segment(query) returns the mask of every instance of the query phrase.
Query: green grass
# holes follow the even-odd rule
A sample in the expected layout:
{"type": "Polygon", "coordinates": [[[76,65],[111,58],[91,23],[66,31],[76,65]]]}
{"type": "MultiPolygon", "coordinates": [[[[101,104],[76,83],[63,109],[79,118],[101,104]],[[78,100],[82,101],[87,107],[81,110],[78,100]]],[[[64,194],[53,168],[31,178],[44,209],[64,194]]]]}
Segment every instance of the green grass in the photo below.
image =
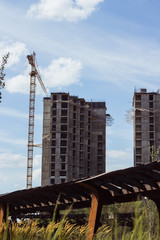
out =
{"type": "MultiPolygon", "coordinates": [[[[73,223],[67,219],[67,215],[72,210],[68,209],[65,213],[63,217],[59,223],[55,223],[54,218],[50,221],[46,227],[40,227],[39,220],[20,221],[19,223],[12,222],[10,224],[9,221],[4,222],[0,228],[0,240],[77,240],[77,239],[81,240],[86,239],[87,225],[80,226],[73,223]]],[[[133,221],[133,227],[123,226],[119,225],[118,217],[113,218],[115,219],[109,223],[102,225],[94,236],[94,240],[159,240],[159,219],[152,202],[148,201],[144,202],[145,201],[134,204],[135,214],[133,221]]],[[[124,205],[116,209],[124,208],[128,205],[124,205]]],[[[111,211],[115,210],[112,205],[110,209],[111,211]]],[[[130,203],[130,207],[134,208],[133,207],[130,203]]]]}

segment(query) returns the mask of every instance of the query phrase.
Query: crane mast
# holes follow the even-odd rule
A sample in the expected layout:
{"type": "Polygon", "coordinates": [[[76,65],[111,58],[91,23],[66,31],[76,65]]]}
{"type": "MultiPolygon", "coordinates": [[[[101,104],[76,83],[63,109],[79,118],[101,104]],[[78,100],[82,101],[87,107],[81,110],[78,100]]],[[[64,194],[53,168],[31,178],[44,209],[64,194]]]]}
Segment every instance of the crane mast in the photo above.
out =
{"type": "Polygon", "coordinates": [[[31,64],[30,82],[30,89],[29,108],[29,116],[28,135],[28,145],[27,164],[27,182],[26,187],[27,189],[32,188],[32,178],[33,160],[33,156],[34,138],[34,123],[35,105],[35,99],[36,81],[36,77],[37,77],[44,92],[47,93],[47,91],[36,68],[35,63],[35,52],[33,52],[33,54],[27,56],[30,66],[31,64]]]}

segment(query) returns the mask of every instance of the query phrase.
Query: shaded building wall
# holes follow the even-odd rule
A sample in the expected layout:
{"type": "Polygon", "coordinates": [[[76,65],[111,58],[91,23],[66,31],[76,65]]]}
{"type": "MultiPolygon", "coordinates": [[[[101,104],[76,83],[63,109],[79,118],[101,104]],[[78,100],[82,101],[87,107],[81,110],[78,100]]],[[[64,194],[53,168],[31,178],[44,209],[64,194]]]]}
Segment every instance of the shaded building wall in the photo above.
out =
{"type": "Polygon", "coordinates": [[[152,161],[151,151],[152,147],[155,152],[160,145],[160,112],[160,96],[159,92],[149,92],[148,93],[146,89],[142,89],[138,92],[136,92],[135,91],[133,100],[134,114],[134,166],[141,164],[147,163],[152,161]]]}
{"type": "Polygon", "coordinates": [[[101,173],[105,172],[105,139],[106,117],[106,109],[105,102],[96,103],[94,102],[86,102],[83,98],[79,98],[75,96],[71,96],[67,93],[51,93],[50,103],[48,98],[44,98],[44,112],[43,131],[43,135],[50,133],[50,141],[44,138],[43,141],[42,164],[42,186],[46,185],[50,183],[58,183],[101,173]],[[49,109],[49,104],[50,106],[50,112],[49,109]]]}
{"type": "Polygon", "coordinates": [[[92,118],[91,137],[91,174],[95,175],[100,173],[105,172],[105,154],[106,130],[106,114],[105,103],[100,103],[96,102],[98,103],[92,103],[92,118]]]}
{"type": "Polygon", "coordinates": [[[50,142],[51,136],[51,99],[49,98],[44,98],[43,105],[43,128],[42,145],[42,165],[41,182],[42,186],[48,185],[50,183],[49,178],[50,180],[50,170],[51,146],[50,142]]]}

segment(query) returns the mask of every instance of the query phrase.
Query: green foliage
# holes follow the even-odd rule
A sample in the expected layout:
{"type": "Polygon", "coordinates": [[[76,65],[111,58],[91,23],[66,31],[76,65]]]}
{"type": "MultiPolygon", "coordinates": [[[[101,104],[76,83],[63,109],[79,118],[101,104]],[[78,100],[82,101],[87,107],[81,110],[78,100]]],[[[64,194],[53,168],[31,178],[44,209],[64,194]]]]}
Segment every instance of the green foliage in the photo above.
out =
{"type": "Polygon", "coordinates": [[[144,201],[131,202],[127,203],[115,204],[107,206],[104,206],[102,210],[101,221],[102,224],[106,223],[108,225],[108,229],[110,229],[110,232],[108,233],[106,238],[101,238],[103,239],[110,240],[114,239],[121,240],[158,240],[159,238],[159,218],[156,205],[155,205],[153,201],[146,199],[142,200],[144,201]],[[118,217],[120,213],[133,213],[133,215],[131,219],[133,223],[133,227],[132,225],[127,225],[124,218],[122,223],[118,217]]]}
{"type": "MultiPolygon", "coordinates": [[[[99,228],[94,236],[93,240],[155,240],[159,240],[159,219],[156,208],[155,204],[151,200],[143,199],[145,200],[136,202],[123,204],[116,204],[108,207],[102,210],[104,214],[106,210],[110,213],[114,212],[115,216],[112,222],[108,225],[104,224],[99,228]],[[128,213],[129,211],[134,209],[133,227],[119,225],[118,213],[127,209],[128,213]]],[[[67,214],[72,210],[70,209],[65,211],[64,217],[57,224],[54,220],[55,217],[50,221],[46,227],[39,227],[39,220],[22,221],[18,223],[13,222],[9,223],[7,220],[0,228],[0,240],[63,240],[82,240],[86,239],[87,225],[80,226],[76,224],[71,223],[67,218],[67,214]]]]}
{"type": "MultiPolygon", "coordinates": [[[[5,84],[4,79],[6,74],[4,72],[5,66],[7,63],[9,56],[10,53],[8,52],[7,54],[2,57],[2,63],[0,69],[0,89],[4,88],[5,86],[5,84]]],[[[1,91],[0,93],[0,100],[1,98],[1,91]]],[[[0,101],[1,103],[1,99],[0,101]]]]}
{"type": "Polygon", "coordinates": [[[153,162],[158,160],[158,157],[160,153],[160,146],[157,147],[157,150],[154,146],[150,146],[149,148],[150,154],[152,161],[153,162]]]}

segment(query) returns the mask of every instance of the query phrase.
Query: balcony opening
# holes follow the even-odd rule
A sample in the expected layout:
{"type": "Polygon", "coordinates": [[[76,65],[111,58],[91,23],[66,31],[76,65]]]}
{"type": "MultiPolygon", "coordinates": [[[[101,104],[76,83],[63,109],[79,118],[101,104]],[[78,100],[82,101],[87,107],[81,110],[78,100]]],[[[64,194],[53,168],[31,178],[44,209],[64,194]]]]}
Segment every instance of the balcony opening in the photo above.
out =
{"type": "Polygon", "coordinates": [[[53,162],[54,164],[55,160],[55,156],[53,154],[51,157],[51,162],[53,162]]]}
{"type": "Polygon", "coordinates": [[[136,116],[141,116],[141,111],[140,110],[136,110],[136,113],[135,111],[136,116]]]}
{"type": "Polygon", "coordinates": [[[80,150],[83,150],[83,144],[80,144],[80,150]]]}
{"type": "Polygon", "coordinates": [[[52,132],[52,138],[56,138],[56,133],[54,132],[52,132]]]}
{"type": "Polygon", "coordinates": [[[98,149],[98,155],[102,155],[103,153],[102,149],[98,149]]]}
{"type": "Polygon", "coordinates": [[[56,146],[56,140],[52,140],[52,146],[56,146]]]}
{"type": "Polygon", "coordinates": [[[152,101],[153,101],[153,95],[149,95],[149,100],[152,101]]]}
{"type": "Polygon", "coordinates": [[[56,116],[56,110],[53,110],[52,113],[53,116],[56,116]]]}
{"type": "Polygon", "coordinates": [[[84,113],[84,108],[80,108],[80,113],[84,113]]]}
{"type": "Polygon", "coordinates": [[[136,94],[136,100],[141,100],[141,95],[140,94],[136,94]]]}
{"type": "Polygon", "coordinates": [[[154,125],[150,125],[149,128],[150,131],[154,131],[154,125]]]}
{"type": "Polygon", "coordinates": [[[154,123],[154,118],[152,117],[149,118],[149,123],[154,123]]]}
{"type": "Polygon", "coordinates": [[[141,140],[136,140],[136,146],[141,146],[141,140]]]}
{"type": "Polygon", "coordinates": [[[142,134],[138,132],[137,134],[136,132],[136,139],[141,139],[142,138],[142,134]]]}
{"type": "Polygon", "coordinates": [[[102,141],[102,135],[98,135],[98,141],[102,141]]]}
{"type": "Polygon", "coordinates": [[[53,104],[52,102],[52,108],[56,108],[57,106],[58,105],[54,102],[53,104]]]}
{"type": "Polygon", "coordinates": [[[51,170],[55,170],[55,163],[51,163],[51,170]]]}
{"type": "Polygon", "coordinates": [[[55,171],[53,170],[51,170],[51,176],[55,176],[55,171]]]}
{"type": "Polygon", "coordinates": [[[51,154],[55,154],[55,148],[51,148],[51,154]]]}
{"type": "Polygon", "coordinates": [[[68,96],[69,95],[65,94],[63,95],[62,96],[62,100],[67,101],[68,100],[68,96]]]}
{"type": "Polygon", "coordinates": [[[150,146],[154,146],[154,140],[150,140],[150,146]]]}
{"type": "Polygon", "coordinates": [[[136,162],[141,162],[142,160],[141,156],[136,156],[136,162]]]}
{"type": "Polygon", "coordinates": [[[61,123],[67,123],[67,117],[61,117],[61,123]]]}
{"type": "Polygon", "coordinates": [[[73,113],[73,119],[76,119],[76,113],[73,113]]]}
{"type": "Polygon", "coordinates": [[[136,123],[141,123],[141,117],[136,117],[136,123]]]}
{"type": "Polygon", "coordinates": [[[61,138],[63,139],[67,138],[67,133],[61,133],[61,138]]]}
{"type": "Polygon", "coordinates": [[[60,154],[66,154],[67,150],[66,148],[61,148],[60,150],[60,154]]]}
{"type": "Polygon", "coordinates": [[[82,122],[80,122],[80,128],[84,128],[84,123],[82,122]]]}
{"type": "Polygon", "coordinates": [[[60,156],[61,163],[62,162],[66,162],[66,156],[62,156],[64,155],[60,156]]]}
{"type": "Polygon", "coordinates": [[[141,125],[136,125],[136,131],[141,131],[141,125]]]}
{"type": "Polygon", "coordinates": [[[65,178],[61,178],[61,183],[65,183],[65,178]]]}
{"type": "Polygon", "coordinates": [[[136,154],[142,154],[142,149],[140,148],[136,148],[136,154]]]}
{"type": "Polygon", "coordinates": [[[67,141],[65,140],[61,140],[61,146],[67,146],[67,141]]]}
{"type": "MultiPolygon", "coordinates": [[[[55,179],[51,179],[51,184],[55,184],[55,179]]],[[[53,175],[52,174],[52,176],[53,176],[53,175]]]]}
{"type": "Polygon", "coordinates": [[[150,134],[150,139],[154,139],[154,133],[152,131],[150,134]]]}
{"type": "Polygon", "coordinates": [[[56,131],[56,125],[54,125],[56,124],[52,125],[52,131],[56,131]]]}
{"type": "Polygon", "coordinates": [[[66,171],[60,171],[60,176],[66,176],[66,171]]]}
{"type": "Polygon", "coordinates": [[[98,142],[98,148],[102,148],[102,142],[98,142]]]}
{"type": "Polygon", "coordinates": [[[68,104],[66,103],[61,103],[61,108],[67,108],[68,106],[68,104]]]}
{"type": "Polygon", "coordinates": [[[61,110],[61,116],[67,116],[67,110],[61,110]]]}
{"type": "Polygon", "coordinates": [[[149,108],[153,108],[153,102],[149,102],[149,108]]]}
{"type": "Polygon", "coordinates": [[[61,125],[61,131],[67,131],[67,125],[61,125]]]}
{"type": "Polygon", "coordinates": [[[141,102],[136,102],[135,107],[137,108],[141,108],[141,102]]]}
{"type": "Polygon", "coordinates": [[[52,119],[52,123],[56,123],[56,117],[53,117],[52,119]]]}
{"type": "Polygon", "coordinates": [[[61,170],[65,170],[66,166],[65,162],[64,164],[63,162],[61,165],[61,170]]]}
{"type": "Polygon", "coordinates": [[[52,95],[53,100],[57,100],[57,95],[52,95]]]}

